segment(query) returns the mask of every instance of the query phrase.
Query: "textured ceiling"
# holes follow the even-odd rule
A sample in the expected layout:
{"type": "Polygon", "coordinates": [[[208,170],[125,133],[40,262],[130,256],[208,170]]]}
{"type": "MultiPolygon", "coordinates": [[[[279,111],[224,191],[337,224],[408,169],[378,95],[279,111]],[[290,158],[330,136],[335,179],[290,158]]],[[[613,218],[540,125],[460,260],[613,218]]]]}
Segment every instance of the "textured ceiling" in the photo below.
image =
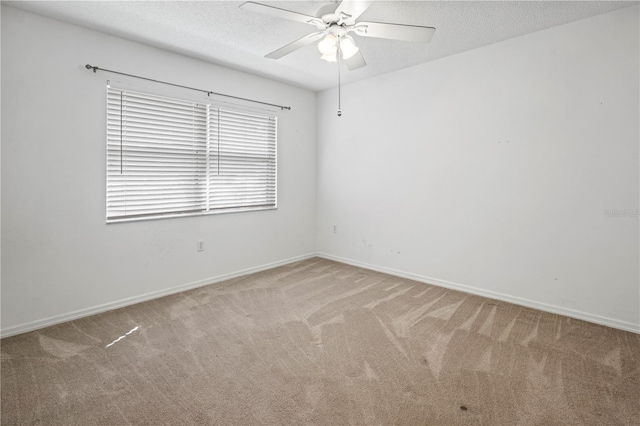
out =
{"type": "MultiPolygon", "coordinates": [[[[322,61],[315,45],[305,47],[279,60],[265,59],[264,55],[315,30],[311,25],[269,17],[240,9],[238,1],[106,1],[69,1],[41,2],[2,2],[11,6],[218,64],[264,76],[316,91],[335,86],[337,82],[337,65],[322,61]]],[[[618,1],[589,2],[585,1],[444,1],[375,1],[359,20],[431,26],[438,28],[430,44],[422,44],[354,36],[368,65],[360,69],[342,72],[343,83],[355,81],[433,60],[529,33],[639,3],[618,1]]],[[[328,1],[262,1],[267,4],[312,15],[328,1]]],[[[109,63],[96,65],[109,68],[109,63]]]]}

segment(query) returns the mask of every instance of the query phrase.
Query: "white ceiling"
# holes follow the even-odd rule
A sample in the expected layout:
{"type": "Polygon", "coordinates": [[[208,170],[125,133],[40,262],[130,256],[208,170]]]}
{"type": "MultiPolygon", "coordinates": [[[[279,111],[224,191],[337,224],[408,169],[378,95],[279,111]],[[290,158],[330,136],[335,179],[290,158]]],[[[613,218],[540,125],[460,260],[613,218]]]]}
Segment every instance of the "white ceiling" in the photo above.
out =
{"type": "MultiPolygon", "coordinates": [[[[264,76],[316,91],[327,89],[337,84],[337,65],[322,61],[315,45],[308,46],[278,60],[266,59],[264,55],[315,30],[311,25],[266,16],[239,9],[240,1],[20,1],[2,2],[7,5],[218,64],[264,76]]],[[[429,44],[422,44],[354,36],[368,65],[357,70],[342,72],[342,82],[351,82],[422,63],[565,23],[636,4],[636,1],[426,1],[375,1],[359,20],[431,26],[438,28],[429,44]]],[[[328,1],[261,1],[267,4],[313,16],[328,1]]],[[[594,31],[607,31],[607,28],[594,28],[594,31]]],[[[107,68],[110,64],[92,64],[107,68]]]]}

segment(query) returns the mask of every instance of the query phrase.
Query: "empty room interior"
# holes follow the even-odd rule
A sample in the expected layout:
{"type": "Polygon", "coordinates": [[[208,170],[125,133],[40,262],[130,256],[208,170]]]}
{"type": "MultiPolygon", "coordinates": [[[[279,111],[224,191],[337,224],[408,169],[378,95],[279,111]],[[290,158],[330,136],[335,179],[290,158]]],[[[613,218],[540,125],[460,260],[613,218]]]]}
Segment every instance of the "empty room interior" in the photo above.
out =
{"type": "Polygon", "coordinates": [[[1,1],[1,425],[640,425],[640,6],[638,1],[264,1],[146,2],[1,1]]]}

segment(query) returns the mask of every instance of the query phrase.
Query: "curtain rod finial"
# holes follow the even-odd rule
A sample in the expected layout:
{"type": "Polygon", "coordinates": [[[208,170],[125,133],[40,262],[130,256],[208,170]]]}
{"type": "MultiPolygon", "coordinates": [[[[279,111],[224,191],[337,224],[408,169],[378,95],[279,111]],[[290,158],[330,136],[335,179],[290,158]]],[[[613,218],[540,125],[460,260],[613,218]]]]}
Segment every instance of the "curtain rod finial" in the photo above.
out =
{"type": "Polygon", "coordinates": [[[98,67],[91,66],[90,64],[86,64],[85,67],[85,68],[89,70],[90,69],[92,69],[95,74],[98,67]]]}

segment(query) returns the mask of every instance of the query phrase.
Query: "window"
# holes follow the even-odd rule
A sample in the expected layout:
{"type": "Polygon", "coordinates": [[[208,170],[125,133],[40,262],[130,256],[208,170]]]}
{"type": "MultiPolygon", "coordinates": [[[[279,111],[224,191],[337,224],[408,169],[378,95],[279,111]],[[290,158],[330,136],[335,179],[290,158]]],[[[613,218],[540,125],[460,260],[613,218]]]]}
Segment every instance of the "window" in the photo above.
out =
{"type": "Polygon", "coordinates": [[[259,210],[276,208],[276,117],[214,107],[209,103],[201,103],[163,97],[126,90],[107,88],[107,222],[113,222],[152,218],[208,214],[235,211],[259,210]]]}

